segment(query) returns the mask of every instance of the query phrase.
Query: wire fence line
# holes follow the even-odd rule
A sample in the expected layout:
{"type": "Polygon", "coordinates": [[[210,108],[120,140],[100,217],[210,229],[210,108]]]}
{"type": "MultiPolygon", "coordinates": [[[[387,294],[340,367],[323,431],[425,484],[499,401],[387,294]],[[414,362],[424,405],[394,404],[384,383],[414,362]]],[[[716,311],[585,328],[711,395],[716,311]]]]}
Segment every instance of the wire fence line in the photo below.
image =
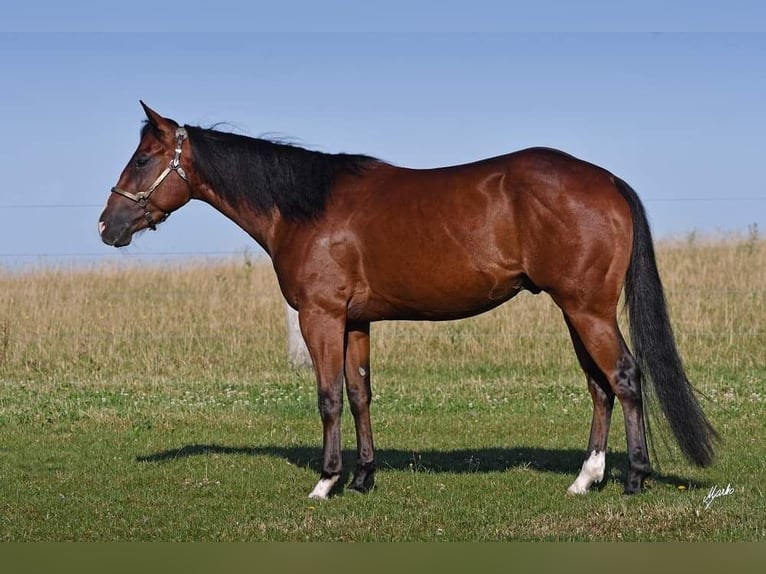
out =
{"type": "Polygon", "coordinates": [[[100,204],[8,204],[0,205],[0,210],[7,209],[7,210],[32,209],[96,209],[104,207],[105,203],[100,204]]]}
{"type": "MultiPolygon", "coordinates": [[[[248,257],[258,257],[260,254],[258,250],[251,251],[247,248],[236,250],[188,251],[168,251],[137,253],[121,252],[117,257],[112,251],[96,252],[66,252],[62,253],[20,252],[0,252],[0,260],[30,260],[37,259],[41,260],[60,259],[69,261],[83,259],[108,259],[116,261],[124,260],[170,258],[211,258],[243,256],[248,257]]],[[[712,202],[766,202],[766,196],[761,197],[681,197],[659,198],[643,198],[645,203],[689,203],[712,202]]],[[[20,204],[0,204],[0,212],[5,211],[60,209],[102,209],[105,204],[20,204]]]]}
{"type": "MultiPolygon", "coordinates": [[[[692,197],[642,198],[642,201],[648,203],[688,203],[711,202],[761,202],[766,201],[766,196],[755,196],[717,197],[692,197]]],[[[103,208],[106,203],[92,204],[23,204],[0,204],[0,210],[47,209],[96,209],[103,208]]]]}
{"type": "Polygon", "coordinates": [[[214,251],[183,251],[161,252],[137,253],[120,253],[117,257],[111,249],[110,252],[100,253],[93,252],[87,253],[0,253],[0,258],[100,258],[104,257],[119,260],[123,258],[158,257],[208,257],[231,256],[257,256],[258,252],[254,251],[244,250],[228,251],[230,250],[214,251]]]}

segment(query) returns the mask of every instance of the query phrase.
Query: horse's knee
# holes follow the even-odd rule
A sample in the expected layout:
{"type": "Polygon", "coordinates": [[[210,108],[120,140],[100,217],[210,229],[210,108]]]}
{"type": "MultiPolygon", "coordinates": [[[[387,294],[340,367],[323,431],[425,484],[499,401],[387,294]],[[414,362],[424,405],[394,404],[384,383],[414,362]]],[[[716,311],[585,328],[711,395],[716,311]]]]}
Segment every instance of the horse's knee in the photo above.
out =
{"type": "Polygon", "coordinates": [[[342,410],[342,398],[333,395],[329,393],[320,392],[318,396],[318,405],[320,416],[323,421],[331,421],[336,420],[340,417],[342,410]]]}
{"type": "Polygon", "coordinates": [[[371,394],[368,389],[358,386],[349,386],[347,389],[349,404],[353,414],[356,414],[362,412],[366,409],[368,409],[371,403],[371,394]]]}

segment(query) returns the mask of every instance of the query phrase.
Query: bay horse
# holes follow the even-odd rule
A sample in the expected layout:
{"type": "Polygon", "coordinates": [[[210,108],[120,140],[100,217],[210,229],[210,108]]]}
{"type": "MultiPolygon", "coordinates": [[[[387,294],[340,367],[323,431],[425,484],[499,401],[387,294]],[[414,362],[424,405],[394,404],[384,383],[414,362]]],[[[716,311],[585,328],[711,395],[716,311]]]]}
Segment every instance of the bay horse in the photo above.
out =
{"type": "Polygon", "coordinates": [[[324,433],[321,475],[309,497],[327,499],[341,476],[340,422],[344,382],[356,429],[357,464],[348,489],[365,492],[374,485],[375,458],[370,419],[370,323],[383,320],[456,320],[492,309],[525,289],[533,293],[546,292],[561,309],[594,406],[585,462],[567,493],[581,495],[603,479],[608,434],[615,397],[620,401],[624,417],[629,465],[624,492],[639,493],[650,470],[645,412],[652,395],[687,460],[702,467],[712,463],[717,433],[706,418],[688,380],[674,340],[645,210],[633,188],[606,170],[553,149],[534,148],[459,166],[420,170],[401,168],[365,155],[328,154],[271,141],[187,125],[163,117],[141,102],[146,115],[139,145],[111,191],[98,225],[102,242],[117,247],[128,245],[134,232],[154,227],[193,198],[210,204],[245,230],[270,255],[282,294],[299,315],[299,323],[316,373],[318,406],[324,433]],[[632,355],[618,327],[617,308],[623,286],[630,320],[632,355]]]}

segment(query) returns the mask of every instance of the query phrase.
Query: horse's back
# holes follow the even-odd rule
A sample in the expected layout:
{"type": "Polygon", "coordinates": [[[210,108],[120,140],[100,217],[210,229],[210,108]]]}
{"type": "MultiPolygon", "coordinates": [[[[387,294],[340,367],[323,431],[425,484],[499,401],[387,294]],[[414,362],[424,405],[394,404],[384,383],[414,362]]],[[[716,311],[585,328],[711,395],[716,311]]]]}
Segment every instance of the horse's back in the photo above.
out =
{"type": "Polygon", "coordinates": [[[420,254],[427,251],[432,262],[440,268],[453,265],[456,257],[480,269],[486,266],[513,269],[526,267],[525,260],[542,255],[539,250],[567,250],[579,242],[584,249],[592,242],[621,241],[632,236],[630,210],[614,183],[614,176],[604,169],[560,151],[548,148],[531,148],[467,164],[426,170],[416,170],[385,166],[375,181],[365,184],[366,190],[352,218],[360,223],[357,231],[382,248],[391,249],[399,259],[422,258],[420,254]]]}

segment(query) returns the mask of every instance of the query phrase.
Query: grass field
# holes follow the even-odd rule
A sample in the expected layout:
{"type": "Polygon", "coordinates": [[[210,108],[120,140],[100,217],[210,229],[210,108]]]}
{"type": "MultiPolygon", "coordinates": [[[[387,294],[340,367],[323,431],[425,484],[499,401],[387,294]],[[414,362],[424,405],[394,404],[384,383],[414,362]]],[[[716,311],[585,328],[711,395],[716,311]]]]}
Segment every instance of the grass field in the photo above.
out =
{"type": "MultiPolygon", "coordinates": [[[[560,315],[547,296],[523,293],[504,307],[474,319],[452,323],[385,323],[373,325],[373,420],[379,467],[376,490],[365,496],[343,491],[326,502],[306,498],[317,478],[322,438],[312,373],[288,367],[283,305],[269,264],[245,258],[220,264],[137,268],[103,265],[84,270],[40,269],[0,274],[0,541],[121,540],[436,541],[479,540],[599,540],[766,541],[766,242],[751,237],[716,241],[690,240],[660,245],[659,259],[679,345],[706,412],[724,439],[712,469],[692,469],[659,440],[660,467],[642,496],[621,495],[627,461],[621,411],[616,408],[607,461],[607,477],[599,490],[575,499],[564,494],[582,464],[591,418],[590,400],[560,315]],[[705,504],[710,488],[730,486],[734,492],[705,504]]],[[[355,455],[353,425],[347,408],[343,421],[345,467],[351,469],[355,455]]]]}

